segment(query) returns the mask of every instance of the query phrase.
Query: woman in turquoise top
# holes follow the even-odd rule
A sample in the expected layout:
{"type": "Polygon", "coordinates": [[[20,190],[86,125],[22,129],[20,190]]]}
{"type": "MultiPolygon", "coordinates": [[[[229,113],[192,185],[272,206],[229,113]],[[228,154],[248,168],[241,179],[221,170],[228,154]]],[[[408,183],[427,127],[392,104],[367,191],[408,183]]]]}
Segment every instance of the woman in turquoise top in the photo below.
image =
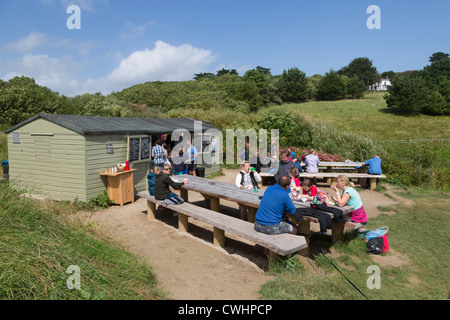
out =
{"type": "Polygon", "coordinates": [[[336,193],[336,198],[334,199],[340,207],[347,205],[355,207],[353,212],[349,213],[350,219],[357,224],[357,228],[359,232],[363,232],[368,230],[360,226],[367,224],[368,218],[363,206],[362,201],[358,192],[354,188],[354,183],[350,182],[347,176],[343,175],[339,175],[336,182],[336,186],[330,186],[336,193]],[[341,197],[339,190],[337,189],[342,189],[343,193],[341,197]]]}

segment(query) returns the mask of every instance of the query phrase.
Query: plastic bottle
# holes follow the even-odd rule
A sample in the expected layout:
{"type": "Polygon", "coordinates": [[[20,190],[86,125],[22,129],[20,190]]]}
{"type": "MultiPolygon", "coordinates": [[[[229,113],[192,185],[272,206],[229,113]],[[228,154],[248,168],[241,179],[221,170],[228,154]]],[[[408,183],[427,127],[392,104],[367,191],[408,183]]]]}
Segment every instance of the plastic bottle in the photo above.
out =
{"type": "Polygon", "coordinates": [[[317,204],[317,198],[315,195],[313,198],[313,203],[316,204],[317,204]]]}
{"type": "Polygon", "coordinates": [[[258,188],[256,186],[254,189],[254,192],[258,193],[256,192],[258,192],[258,188]]]}

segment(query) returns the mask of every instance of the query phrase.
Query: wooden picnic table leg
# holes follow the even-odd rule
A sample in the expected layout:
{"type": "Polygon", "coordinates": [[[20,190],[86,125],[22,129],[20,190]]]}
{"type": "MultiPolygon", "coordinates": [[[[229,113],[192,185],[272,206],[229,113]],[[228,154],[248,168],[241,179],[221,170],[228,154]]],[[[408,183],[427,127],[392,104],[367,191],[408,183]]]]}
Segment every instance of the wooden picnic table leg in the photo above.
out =
{"type": "Polygon", "coordinates": [[[331,178],[331,182],[330,186],[336,186],[337,177],[333,177],[331,178]]]}
{"type": "MultiPolygon", "coordinates": [[[[332,179],[333,178],[329,177],[327,179],[327,185],[331,185],[332,183],[332,179]]],[[[326,172],[330,172],[331,174],[333,167],[331,166],[327,166],[326,172]]]]}
{"type": "Polygon", "coordinates": [[[178,227],[180,232],[188,232],[189,227],[188,226],[188,216],[184,214],[178,213],[178,227]]]}
{"type": "Polygon", "coordinates": [[[255,222],[255,217],[257,210],[257,208],[251,207],[247,207],[247,212],[248,218],[247,216],[247,221],[253,223],[255,222]]]}
{"type": "MultiPolygon", "coordinates": [[[[310,235],[310,221],[306,221],[302,220],[298,223],[298,232],[296,233],[303,235],[307,237],[310,235]]],[[[309,241],[308,237],[307,239],[306,237],[307,241],[309,241]]]]}
{"type": "MultiPolygon", "coordinates": [[[[366,184],[366,178],[359,178],[358,181],[361,187],[364,188],[365,188],[366,184]]],[[[358,170],[359,173],[366,173],[366,166],[361,166],[358,170]]]]}
{"type": "Polygon", "coordinates": [[[216,227],[213,227],[214,241],[213,240],[214,245],[224,248],[225,246],[225,234],[224,230],[220,229],[216,227]]]}
{"type": "Polygon", "coordinates": [[[376,188],[377,184],[377,178],[370,178],[370,190],[374,190],[376,188]]]}
{"type": "Polygon", "coordinates": [[[206,208],[211,209],[211,196],[203,194],[201,195],[204,197],[205,205],[206,208]]]}
{"type": "Polygon", "coordinates": [[[220,203],[219,198],[215,197],[211,197],[210,200],[210,209],[214,211],[219,212],[220,203]]]}
{"type": "Polygon", "coordinates": [[[344,232],[344,227],[346,222],[334,222],[333,220],[332,225],[332,244],[335,244],[342,236],[344,232]]]}
{"type": "Polygon", "coordinates": [[[268,254],[269,262],[273,262],[277,260],[279,256],[279,255],[271,250],[269,250],[269,256],[268,254]]]}
{"type": "Polygon", "coordinates": [[[156,218],[156,204],[152,202],[147,200],[147,218],[150,220],[152,220],[156,218]]]}
{"type": "Polygon", "coordinates": [[[184,198],[182,199],[186,202],[189,202],[188,197],[188,190],[186,189],[182,189],[184,188],[180,189],[180,194],[181,198],[184,198]]]}

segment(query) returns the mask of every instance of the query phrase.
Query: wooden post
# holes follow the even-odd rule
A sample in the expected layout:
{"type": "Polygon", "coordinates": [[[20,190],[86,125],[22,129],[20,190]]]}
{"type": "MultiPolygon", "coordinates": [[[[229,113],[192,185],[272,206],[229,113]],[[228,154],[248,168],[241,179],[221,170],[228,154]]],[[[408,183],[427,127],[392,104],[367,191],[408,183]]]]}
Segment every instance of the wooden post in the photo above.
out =
{"type": "MultiPolygon", "coordinates": [[[[358,181],[361,187],[364,188],[365,188],[366,184],[366,178],[359,178],[358,181]]],[[[359,174],[360,173],[366,173],[366,166],[364,165],[362,166],[358,169],[359,174]]]]}
{"type": "Polygon", "coordinates": [[[251,207],[247,207],[247,212],[248,218],[247,216],[247,221],[253,223],[255,222],[255,218],[257,210],[257,208],[251,207]]]}
{"type": "Polygon", "coordinates": [[[147,201],[147,218],[150,220],[152,220],[156,218],[156,204],[148,200],[147,201]]]}
{"type": "Polygon", "coordinates": [[[269,262],[273,262],[277,260],[279,255],[271,250],[269,250],[269,262]]]}
{"type": "Polygon", "coordinates": [[[212,197],[210,199],[210,204],[211,208],[210,209],[216,212],[219,212],[219,208],[220,204],[219,199],[220,198],[212,197]]]}
{"type": "Polygon", "coordinates": [[[178,213],[178,227],[180,232],[188,232],[188,216],[184,214],[178,213]]]}
{"type": "Polygon", "coordinates": [[[222,230],[216,227],[213,227],[214,237],[214,242],[213,240],[214,245],[224,248],[225,246],[225,234],[224,230],[222,230]]]}
{"type": "Polygon", "coordinates": [[[370,178],[370,190],[374,190],[375,189],[377,184],[376,183],[377,178],[370,178]]]}
{"type": "Polygon", "coordinates": [[[346,222],[334,222],[333,220],[332,227],[332,244],[335,244],[342,236],[344,232],[344,227],[346,222]]]}
{"type": "Polygon", "coordinates": [[[180,191],[180,197],[184,199],[185,202],[189,202],[188,199],[188,190],[186,189],[181,188],[180,191]]]}
{"type": "MultiPolygon", "coordinates": [[[[326,171],[327,172],[331,173],[333,169],[333,167],[331,166],[327,166],[326,171]]],[[[330,177],[328,177],[327,180],[327,185],[330,185],[331,187],[332,182],[332,178],[330,177]]]]}
{"type": "Polygon", "coordinates": [[[202,192],[201,194],[204,198],[205,204],[205,208],[210,209],[211,209],[211,196],[203,194],[202,192]]]}
{"type": "Polygon", "coordinates": [[[337,177],[331,177],[331,182],[330,186],[336,186],[337,177]]]}
{"type": "MultiPolygon", "coordinates": [[[[309,236],[310,232],[310,221],[305,221],[303,220],[298,223],[298,234],[305,235],[305,236],[309,236]]],[[[309,241],[308,238],[307,241],[309,241]]]]}

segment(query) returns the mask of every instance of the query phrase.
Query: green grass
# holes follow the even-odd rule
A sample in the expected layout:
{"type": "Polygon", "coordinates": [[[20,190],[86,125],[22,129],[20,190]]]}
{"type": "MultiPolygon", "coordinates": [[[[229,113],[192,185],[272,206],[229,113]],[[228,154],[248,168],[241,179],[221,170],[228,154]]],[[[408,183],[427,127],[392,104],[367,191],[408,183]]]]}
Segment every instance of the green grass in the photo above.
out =
{"type": "Polygon", "coordinates": [[[76,299],[107,300],[130,299],[165,299],[168,295],[158,288],[155,271],[142,259],[129,253],[106,236],[96,232],[92,226],[86,226],[82,223],[68,222],[71,213],[75,212],[78,208],[66,202],[45,204],[23,197],[16,191],[11,190],[4,181],[0,186],[0,299],[11,300],[34,300],[51,299],[57,300],[76,299]],[[80,267],[81,276],[80,280],[81,288],[69,290],[66,282],[73,273],[67,273],[68,268],[73,265],[80,267]]]}
{"type": "Polygon", "coordinates": [[[314,252],[311,259],[300,258],[296,256],[277,263],[272,266],[272,273],[276,274],[276,278],[262,286],[260,293],[264,299],[366,299],[332,266],[328,260],[332,261],[346,277],[370,299],[391,299],[436,300],[447,299],[450,282],[450,271],[448,267],[450,260],[450,222],[448,218],[448,208],[450,204],[447,194],[436,191],[428,191],[415,188],[409,188],[399,194],[416,202],[413,207],[395,206],[391,208],[396,214],[383,214],[369,220],[368,228],[372,230],[385,225],[389,227],[388,235],[390,250],[381,257],[376,257],[366,252],[364,240],[349,234],[332,247],[333,255],[328,252],[331,244],[323,239],[313,239],[325,244],[323,248],[326,258],[319,252],[314,252]],[[367,279],[371,274],[367,273],[367,268],[372,265],[379,265],[381,272],[381,288],[369,290],[367,286],[367,279]],[[400,261],[386,266],[377,263],[375,258],[394,258],[400,261]],[[296,258],[298,262],[291,262],[296,258]]]}
{"type": "Polygon", "coordinates": [[[318,123],[322,122],[327,125],[344,132],[349,131],[369,136],[377,141],[416,139],[450,139],[450,116],[437,116],[417,115],[413,116],[405,115],[400,115],[393,113],[387,107],[383,97],[385,93],[379,93],[367,93],[364,98],[353,100],[325,101],[313,101],[300,104],[286,104],[282,106],[289,112],[296,110],[300,112],[314,122],[318,123]]]}
{"type": "MultiPolygon", "coordinates": [[[[364,98],[355,100],[325,101],[312,101],[300,104],[286,104],[265,109],[259,112],[259,116],[263,116],[268,110],[283,110],[294,116],[297,115],[318,126],[322,126],[328,130],[321,138],[321,145],[331,150],[321,150],[327,152],[339,154],[345,157],[349,156],[353,160],[363,161],[367,159],[355,159],[368,152],[377,152],[383,160],[384,173],[388,174],[389,181],[401,185],[426,187],[450,191],[450,116],[402,115],[393,113],[387,107],[383,97],[386,93],[368,93],[364,98]],[[353,144],[356,139],[363,141],[364,137],[371,139],[374,143],[353,144]],[[409,143],[391,142],[408,139],[409,143]],[[433,139],[436,141],[419,141],[425,139],[433,139]],[[348,147],[353,145],[354,150],[348,150],[348,147]],[[344,134],[349,134],[348,138],[344,134]]],[[[307,146],[293,146],[303,148],[307,146]]]]}

